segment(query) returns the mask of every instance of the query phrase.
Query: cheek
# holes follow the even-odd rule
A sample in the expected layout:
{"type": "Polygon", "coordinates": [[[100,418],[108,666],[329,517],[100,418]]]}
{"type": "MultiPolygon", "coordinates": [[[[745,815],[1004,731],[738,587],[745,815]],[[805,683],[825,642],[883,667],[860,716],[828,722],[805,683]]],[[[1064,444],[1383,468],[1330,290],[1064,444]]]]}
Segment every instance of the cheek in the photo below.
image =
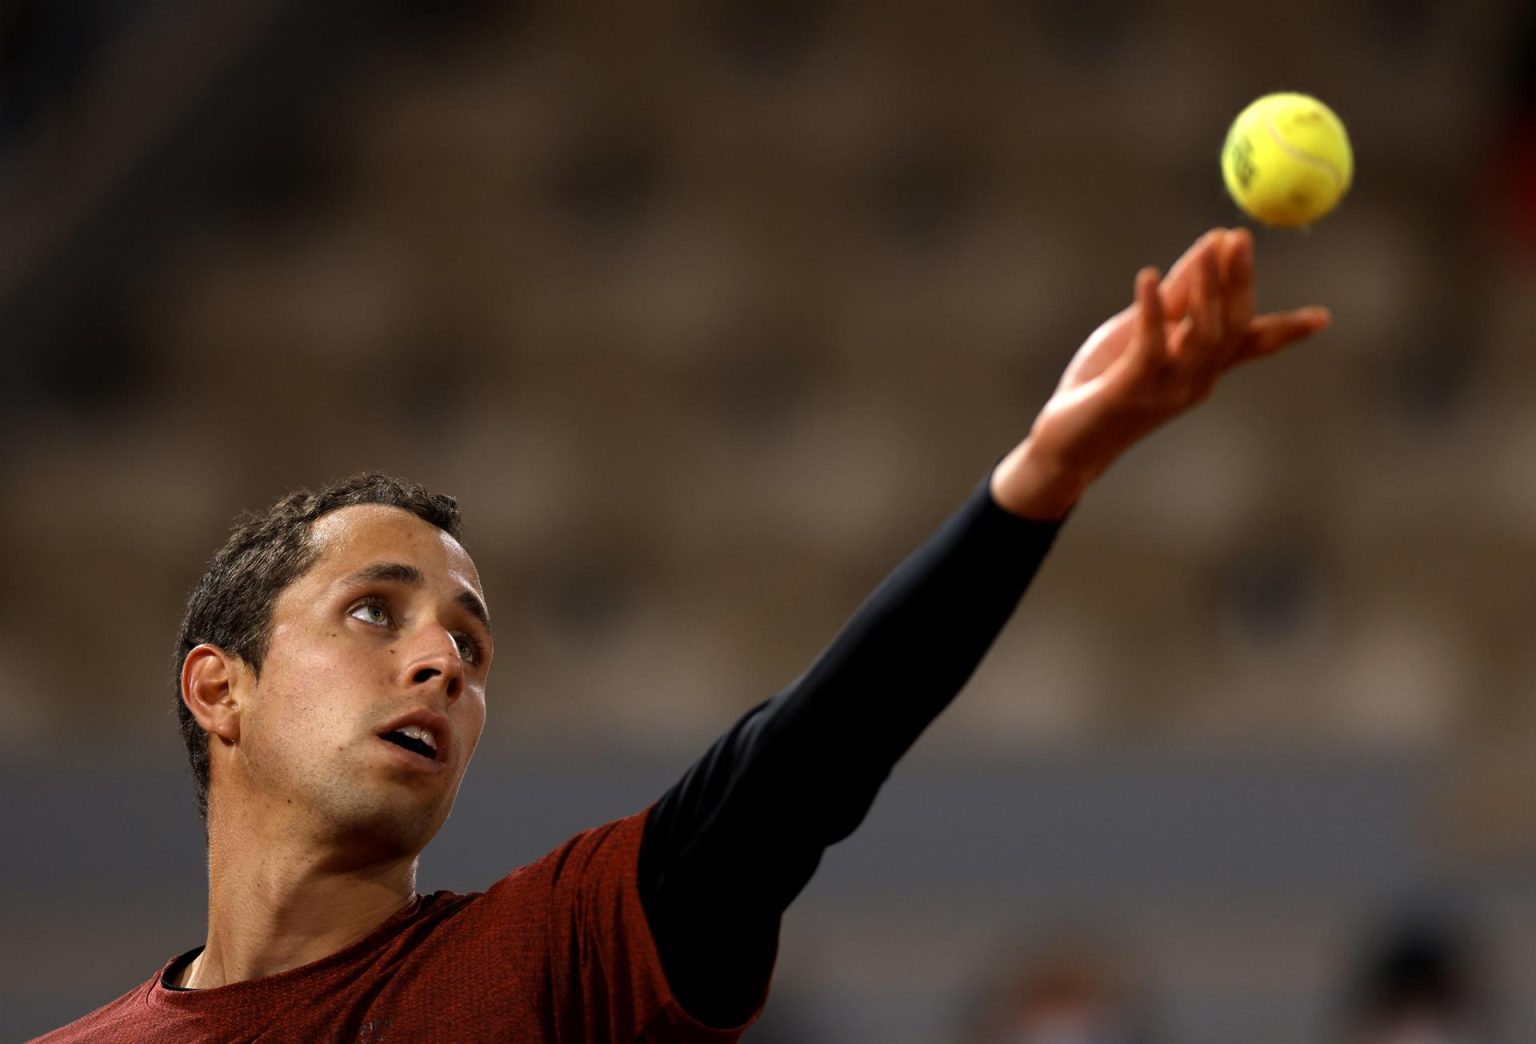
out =
{"type": "Polygon", "coordinates": [[[486,718],[486,709],[483,691],[470,691],[456,704],[461,714],[457,722],[458,732],[465,749],[465,761],[472,754],[482,733],[486,718]]]}
{"type": "Polygon", "coordinates": [[[299,671],[286,670],[273,672],[263,677],[255,716],[257,739],[263,748],[271,748],[274,753],[285,756],[331,743],[330,732],[334,729],[330,719],[334,709],[320,696],[326,687],[324,681],[299,671]]]}
{"type": "Polygon", "coordinates": [[[313,641],[280,643],[275,636],[261,682],[260,716],[268,732],[285,736],[284,742],[292,748],[339,745],[345,743],[339,732],[350,731],[359,712],[368,711],[366,696],[375,673],[388,669],[347,640],[345,635],[327,633],[313,641]]]}

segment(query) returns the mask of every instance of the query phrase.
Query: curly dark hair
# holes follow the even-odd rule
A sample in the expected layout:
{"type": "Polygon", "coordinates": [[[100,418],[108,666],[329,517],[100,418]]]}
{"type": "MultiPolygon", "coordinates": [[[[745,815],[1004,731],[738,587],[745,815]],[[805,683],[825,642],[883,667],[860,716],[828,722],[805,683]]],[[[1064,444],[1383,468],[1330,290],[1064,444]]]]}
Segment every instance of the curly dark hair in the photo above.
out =
{"type": "Polygon", "coordinates": [[[269,642],[275,603],[285,588],[313,567],[318,554],[310,539],[314,521],[331,512],[354,505],[382,505],[404,509],[459,540],[461,519],[455,498],[430,492],[420,485],[370,471],[317,491],[300,490],[287,494],[263,512],[245,512],[236,519],[230,535],[190,595],[179,632],[173,666],[173,684],[177,714],[193,772],[200,815],[206,824],[210,775],[209,739],[181,698],[181,670],[188,652],[207,642],[241,658],[259,676],[269,642]]]}

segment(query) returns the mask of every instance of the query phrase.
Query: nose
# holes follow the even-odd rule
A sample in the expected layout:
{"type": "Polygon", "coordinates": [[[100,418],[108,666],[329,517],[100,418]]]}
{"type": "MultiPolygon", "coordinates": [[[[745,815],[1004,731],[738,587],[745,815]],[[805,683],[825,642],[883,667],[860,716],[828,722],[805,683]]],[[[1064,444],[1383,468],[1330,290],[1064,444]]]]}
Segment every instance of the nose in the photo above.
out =
{"type": "Polygon", "coordinates": [[[404,671],[406,685],[410,688],[440,684],[449,703],[453,702],[462,692],[464,684],[463,664],[456,640],[444,627],[434,623],[425,626],[421,635],[411,644],[404,671]]]}

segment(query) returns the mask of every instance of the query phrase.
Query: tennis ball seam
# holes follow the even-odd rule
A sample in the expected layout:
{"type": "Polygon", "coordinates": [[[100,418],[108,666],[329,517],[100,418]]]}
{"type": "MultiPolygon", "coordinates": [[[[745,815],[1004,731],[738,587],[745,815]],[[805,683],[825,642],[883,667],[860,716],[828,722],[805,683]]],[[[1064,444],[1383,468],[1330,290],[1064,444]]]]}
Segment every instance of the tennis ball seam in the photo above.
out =
{"type": "Polygon", "coordinates": [[[1271,116],[1265,116],[1262,123],[1277,147],[1293,160],[1314,166],[1329,175],[1336,187],[1344,183],[1343,172],[1325,159],[1302,151],[1284,139],[1271,116]]]}

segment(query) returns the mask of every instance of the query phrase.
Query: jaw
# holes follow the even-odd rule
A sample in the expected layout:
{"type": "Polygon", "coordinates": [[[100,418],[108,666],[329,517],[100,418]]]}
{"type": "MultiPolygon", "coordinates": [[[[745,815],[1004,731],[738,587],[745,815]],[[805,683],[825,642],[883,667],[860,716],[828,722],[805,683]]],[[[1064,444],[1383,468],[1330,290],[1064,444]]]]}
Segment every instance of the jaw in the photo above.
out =
{"type": "Polygon", "coordinates": [[[479,737],[478,731],[461,746],[451,745],[446,763],[428,762],[371,733],[338,746],[305,742],[299,747],[282,747],[247,734],[245,742],[215,750],[208,822],[210,843],[218,833],[226,850],[243,852],[248,859],[310,861],[319,853],[328,864],[358,869],[365,865],[413,860],[437,834],[452,809],[465,769],[479,737]]]}
{"type": "Polygon", "coordinates": [[[214,787],[210,796],[208,828],[210,846],[259,862],[306,863],[334,870],[358,871],[366,867],[413,862],[446,821],[456,796],[458,775],[448,770],[436,775],[374,771],[361,773],[345,772],[274,792],[245,787],[214,787]]]}
{"type": "Polygon", "coordinates": [[[429,776],[413,771],[405,774],[390,774],[366,787],[348,785],[339,793],[331,791],[317,810],[331,845],[354,852],[371,851],[385,858],[415,857],[435,836],[450,812],[457,789],[441,776],[429,776]]]}
{"type": "Polygon", "coordinates": [[[382,868],[405,863],[413,864],[434,837],[446,819],[448,808],[435,805],[427,808],[400,800],[378,802],[348,809],[345,815],[330,815],[315,824],[316,828],[312,836],[313,851],[328,870],[359,872],[371,867],[382,868]]]}

